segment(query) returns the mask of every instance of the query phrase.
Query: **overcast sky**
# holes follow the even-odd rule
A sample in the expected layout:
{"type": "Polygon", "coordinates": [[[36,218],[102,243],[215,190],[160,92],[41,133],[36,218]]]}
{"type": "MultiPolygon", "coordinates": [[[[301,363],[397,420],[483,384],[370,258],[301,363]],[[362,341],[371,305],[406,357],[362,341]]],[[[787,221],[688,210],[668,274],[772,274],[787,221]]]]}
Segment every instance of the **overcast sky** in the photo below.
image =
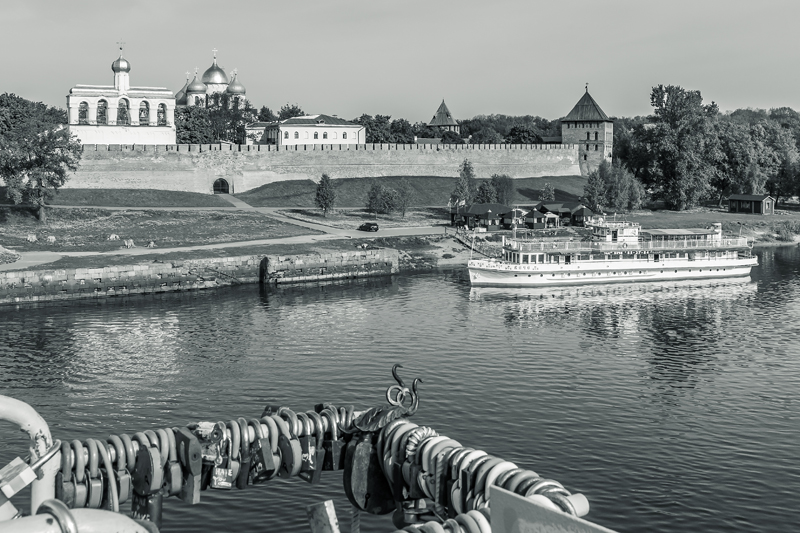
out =
{"type": "Polygon", "coordinates": [[[363,114],[387,114],[413,121],[429,121],[443,97],[457,120],[483,114],[538,115],[552,119],[564,116],[584,93],[584,83],[607,114],[619,117],[650,113],[649,90],[656,84],[672,84],[700,90],[707,101],[715,100],[723,110],[787,106],[800,109],[800,39],[798,32],[799,1],[679,0],[653,2],[642,0],[519,0],[405,0],[401,2],[383,0],[225,1],[129,0],[125,2],[41,0],[20,1],[4,0],[0,9],[2,62],[0,90],[64,108],[67,91],[75,84],[112,84],[111,63],[118,55],[117,41],[126,41],[124,56],[130,61],[132,86],[165,86],[176,92],[184,85],[186,71],[204,70],[212,64],[212,49],[217,47],[219,64],[228,71],[237,68],[252,104],[277,109],[285,103],[298,103],[307,113],[327,113],[350,119],[363,114]]]}

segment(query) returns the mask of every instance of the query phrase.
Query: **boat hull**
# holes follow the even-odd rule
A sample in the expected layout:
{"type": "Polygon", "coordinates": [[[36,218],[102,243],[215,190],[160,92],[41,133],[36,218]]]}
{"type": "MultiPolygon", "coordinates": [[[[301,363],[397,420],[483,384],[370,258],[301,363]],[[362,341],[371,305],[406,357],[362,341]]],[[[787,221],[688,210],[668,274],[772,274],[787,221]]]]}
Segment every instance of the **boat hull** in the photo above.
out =
{"type": "Polygon", "coordinates": [[[470,283],[474,286],[501,287],[536,287],[556,285],[574,285],[678,280],[709,279],[749,276],[753,266],[758,266],[757,257],[726,260],[655,262],[626,262],[571,265],[538,265],[512,264],[495,261],[471,260],[468,264],[470,283]]]}

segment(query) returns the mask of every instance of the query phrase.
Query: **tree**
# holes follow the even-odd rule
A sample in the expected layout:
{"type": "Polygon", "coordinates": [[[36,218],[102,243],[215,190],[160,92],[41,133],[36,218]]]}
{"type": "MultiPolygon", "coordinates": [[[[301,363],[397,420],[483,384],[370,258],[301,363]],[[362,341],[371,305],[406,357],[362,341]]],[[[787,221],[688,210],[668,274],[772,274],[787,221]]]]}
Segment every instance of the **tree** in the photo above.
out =
{"type": "Polygon", "coordinates": [[[486,180],[481,182],[478,188],[476,193],[474,202],[479,204],[490,203],[496,203],[496,191],[491,181],[486,180]]]}
{"type": "Polygon", "coordinates": [[[643,185],[635,178],[631,172],[620,163],[615,161],[613,165],[604,160],[598,167],[589,174],[587,182],[584,188],[584,200],[593,211],[601,211],[605,208],[610,208],[616,210],[631,210],[640,208],[646,196],[643,185]]]}
{"type": "Polygon", "coordinates": [[[451,201],[459,205],[471,204],[474,198],[476,188],[474,184],[474,172],[473,167],[469,160],[465,159],[459,169],[459,176],[454,189],[451,195],[451,201]]]}
{"type": "Polygon", "coordinates": [[[534,126],[526,125],[514,125],[505,138],[507,143],[512,144],[539,144],[543,142],[542,136],[540,134],[534,126]]]}
{"type": "Polygon", "coordinates": [[[397,191],[393,189],[374,182],[368,192],[367,202],[366,206],[367,210],[375,213],[376,219],[378,213],[389,214],[396,209],[399,199],[399,195],[397,191]]]}
{"type": "Polygon", "coordinates": [[[637,141],[646,145],[652,162],[649,179],[653,184],[657,194],[670,209],[682,210],[695,206],[711,192],[711,182],[717,173],[716,165],[723,156],[719,148],[714,126],[719,111],[715,103],[704,105],[699,91],[688,91],[678,86],[658,86],[653,88],[651,94],[651,104],[654,108],[653,127],[636,129],[641,136],[637,141]]]}
{"type": "Polygon", "coordinates": [[[512,204],[514,197],[515,189],[512,178],[507,175],[494,174],[490,179],[496,193],[496,201],[501,204],[510,206],[512,204]]]}
{"type": "Polygon", "coordinates": [[[258,113],[258,121],[265,122],[273,122],[278,120],[278,117],[266,106],[262,106],[258,113]]]}
{"type": "Polygon", "coordinates": [[[365,143],[388,143],[392,142],[392,133],[390,120],[392,116],[386,115],[377,115],[374,117],[364,114],[353,121],[365,127],[365,143]]]}
{"type": "Polygon", "coordinates": [[[539,196],[541,201],[546,202],[551,202],[555,200],[555,191],[553,187],[549,182],[545,182],[540,190],[539,196]]]}
{"type": "Polygon", "coordinates": [[[416,122],[412,127],[413,132],[416,137],[421,138],[438,138],[442,135],[438,128],[429,126],[427,123],[421,122],[416,122]]]}
{"type": "Polygon", "coordinates": [[[499,144],[503,143],[503,138],[493,127],[486,127],[474,133],[473,133],[470,139],[470,144],[499,144]]]}
{"type": "Polygon", "coordinates": [[[395,143],[410,144],[414,143],[414,134],[412,125],[406,119],[397,119],[392,121],[390,127],[390,134],[391,132],[390,142],[395,143]]]}
{"type": "Polygon", "coordinates": [[[316,189],[315,204],[323,211],[323,215],[327,218],[328,211],[334,208],[336,197],[336,193],[331,178],[326,174],[322,174],[321,179],[316,189]]]}
{"type": "Polygon", "coordinates": [[[774,197],[777,205],[782,197],[792,196],[800,192],[800,170],[798,167],[796,156],[793,152],[787,150],[783,155],[780,167],[773,177],[766,183],[766,188],[770,195],[774,197]]]}
{"type": "Polygon", "coordinates": [[[407,210],[415,200],[415,192],[408,180],[404,178],[399,183],[397,189],[397,208],[401,213],[404,218],[407,210]]]}
{"type": "Polygon", "coordinates": [[[304,111],[296,104],[292,104],[286,103],[281,107],[279,111],[278,120],[284,120],[305,115],[304,111]]]}
{"type": "Polygon", "coordinates": [[[607,206],[606,191],[606,186],[604,177],[601,172],[606,173],[607,161],[603,161],[598,168],[590,172],[583,191],[583,201],[593,212],[602,212],[604,207],[607,206]]]}
{"type": "Polygon", "coordinates": [[[65,111],[37,102],[32,102],[12,94],[6,93],[0,96],[0,178],[5,182],[7,195],[15,204],[28,203],[36,209],[40,221],[46,221],[45,203],[48,198],[67,182],[67,172],[76,172],[81,156],[81,146],[77,138],[64,127],[67,117],[65,111]]]}
{"type": "Polygon", "coordinates": [[[446,144],[464,144],[463,138],[457,133],[453,131],[445,131],[441,136],[441,143],[446,144]]]}

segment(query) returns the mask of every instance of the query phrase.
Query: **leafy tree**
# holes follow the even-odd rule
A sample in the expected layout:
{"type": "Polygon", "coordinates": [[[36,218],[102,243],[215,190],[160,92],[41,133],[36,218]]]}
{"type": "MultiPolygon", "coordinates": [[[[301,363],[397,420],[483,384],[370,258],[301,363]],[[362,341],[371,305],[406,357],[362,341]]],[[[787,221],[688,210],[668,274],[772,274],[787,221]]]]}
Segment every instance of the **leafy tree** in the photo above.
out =
{"type": "Polygon", "coordinates": [[[776,200],[777,205],[781,198],[791,196],[800,193],[800,168],[798,168],[797,157],[795,153],[787,150],[783,155],[780,167],[773,177],[768,180],[766,184],[766,189],[776,200]]]}
{"type": "Polygon", "coordinates": [[[512,178],[507,175],[494,174],[490,179],[496,193],[496,201],[501,204],[510,206],[513,201],[515,189],[512,178]]]}
{"type": "Polygon", "coordinates": [[[475,195],[476,188],[474,183],[475,179],[473,166],[469,160],[465,159],[459,169],[459,176],[454,189],[451,195],[451,201],[455,203],[464,205],[472,203],[475,195]]]}
{"type": "Polygon", "coordinates": [[[491,181],[487,180],[483,180],[479,185],[476,193],[474,203],[496,203],[496,191],[491,181]]]}
{"type": "Polygon", "coordinates": [[[595,170],[590,173],[584,189],[584,200],[592,210],[601,211],[605,208],[610,208],[616,210],[630,210],[640,208],[646,197],[643,185],[634,177],[632,173],[619,162],[613,164],[603,161],[595,170]]]}
{"type": "Polygon", "coordinates": [[[426,123],[422,122],[416,122],[412,127],[413,132],[416,137],[421,138],[438,138],[442,135],[438,128],[432,127],[426,123]]]}
{"type": "Polygon", "coordinates": [[[273,122],[278,120],[278,116],[277,116],[266,106],[262,106],[258,113],[258,121],[263,122],[273,122]]]}
{"type": "Polygon", "coordinates": [[[716,175],[716,165],[722,156],[714,129],[714,124],[718,114],[718,109],[715,103],[704,105],[699,91],[688,91],[678,86],[659,86],[653,88],[651,94],[651,104],[654,108],[653,127],[636,129],[641,136],[638,141],[646,146],[653,164],[649,169],[649,179],[655,188],[657,194],[670,209],[682,210],[695,206],[711,192],[711,181],[716,175]]]}
{"type": "Polygon", "coordinates": [[[492,127],[486,127],[472,134],[470,140],[470,144],[499,144],[503,142],[502,136],[492,127]]]}
{"type": "Polygon", "coordinates": [[[374,183],[368,192],[367,202],[366,206],[367,210],[375,213],[376,217],[378,213],[389,214],[396,209],[399,199],[399,195],[397,191],[393,189],[377,183],[374,183]]]}
{"type": "Polygon", "coordinates": [[[315,203],[322,210],[325,217],[327,217],[328,212],[333,209],[336,199],[336,193],[331,178],[326,174],[322,174],[321,179],[316,188],[315,203]]]}
{"type": "Polygon", "coordinates": [[[286,103],[281,107],[279,111],[278,120],[285,120],[291,118],[302,116],[305,116],[305,112],[296,104],[292,104],[286,103]]]}
{"type": "Polygon", "coordinates": [[[547,202],[551,202],[555,200],[555,191],[553,186],[549,182],[545,182],[540,190],[539,195],[540,201],[547,202]]]}
{"type": "Polygon", "coordinates": [[[188,106],[175,109],[176,140],[178,144],[208,144],[215,140],[211,122],[208,110],[204,107],[196,106],[188,106]]]}
{"type": "Polygon", "coordinates": [[[540,134],[537,129],[530,125],[514,125],[505,137],[506,143],[513,144],[539,144],[543,142],[542,136],[540,134]]]}
{"type": "Polygon", "coordinates": [[[390,120],[392,116],[386,115],[377,115],[373,117],[364,113],[362,116],[352,121],[360,124],[365,127],[366,143],[388,143],[392,142],[392,133],[390,120]]]}
{"type": "Polygon", "coordinates": [[[46,220],[45,204],[48,196],[56,193],[67,181],[67,173],[76,171],[81,157],[81,146],[77,138],[64,127],[67,117],[65,111],[37,102],[32,102],[12,94],[0,94],[0,178],[5,182],[7,195],[15,204],[26,203],[36,208],[40,222],[46,220]]]}
{"type": "Polygon", "coordinates": [[[404,218],[408,209],[416,199],[416,194],[409,181],[404,178],[399,183],[397,189],[397,200],[396,207],[401,213],[404,218]]]}
{"type": "Polygon", "coordinates": [[[464,144],[464,140],[458,133],[451,131],[445,131],[441,136],[441,143],[446,144],[464,144]]]}
{"type": "Polygon", "coordinates": [[[608,205],[606,195],[606,185],[604,175],[607,171],[608,165],[606,161],[602,161],[598,168],[590,172],[583,191],[583,201],[593,212],[602,212],[604,207],[608,205]]]}
{"type": "Polygon", "coordinates": [[[414,143],[414,134],[412,125],[406,119],[397,119],[392,121],[390,127],[390,134],[391,132],[390,142],[395,143],[410,144],[414,143]]]}

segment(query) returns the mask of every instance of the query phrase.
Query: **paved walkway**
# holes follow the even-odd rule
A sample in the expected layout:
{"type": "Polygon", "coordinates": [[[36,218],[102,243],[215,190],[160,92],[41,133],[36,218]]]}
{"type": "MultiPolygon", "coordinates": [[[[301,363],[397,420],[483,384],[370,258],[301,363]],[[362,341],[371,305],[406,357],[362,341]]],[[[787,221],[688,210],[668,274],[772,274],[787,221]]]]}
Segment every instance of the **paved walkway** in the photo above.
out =
{"type": "MultiPolygon", "coordinates": [[[[280,221],[324,233],[321,235],[307,235],[270,239],[263,239],[181,247],[159,248],[125,248],[104,252],[95,251],[55,252],[46,251],[21,253],[21,259],[13,263],[0,265],[0,271],[29,269],[39,265],[53,262],[64,256],[77,257],[113,255],[129,255],[133,256],[197,250],[219,249],[261,245],[286,244],[306,244],[352,238],[365,238],[428,235],[441,234],[446,231],[446,226],[403,227],[385,229],[372,233],[367,233],[355,230],[343,229],[287,217],[277,212],[287,208],[261,207],[254,207],[230,195],[219,195],[233,205],[230,207],[92,207],[97,209],[120,210],[189,210],[193,211],[210,210],[253,210],[280,221]]],[[[55,208],[71,208],[87,206],[51,206],[55,208]]]]}

